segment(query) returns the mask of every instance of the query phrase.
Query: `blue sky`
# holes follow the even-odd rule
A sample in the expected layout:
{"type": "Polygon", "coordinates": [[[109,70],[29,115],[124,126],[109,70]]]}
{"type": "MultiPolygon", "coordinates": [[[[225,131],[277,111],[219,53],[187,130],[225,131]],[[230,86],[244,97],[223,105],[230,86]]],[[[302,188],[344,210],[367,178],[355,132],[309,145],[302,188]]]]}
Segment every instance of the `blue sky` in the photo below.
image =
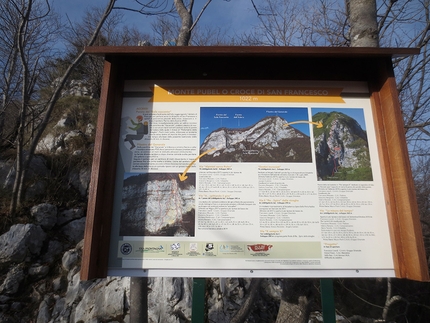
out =
{"type": "MultiPolygon", "coordinates": [[[[212,0],[199,22],[200,26],[206,25],[217,26],[231,30],[231,34],[240,33],[249,30],[258,23],[258,19],[254,9],[250,0],[233,0],[229,1],[221,0],[212,0]]],[[[61,15],[64,23],[67,23],[66,14],[72,22],[78,22],[86,10],[92,7],[105,7],[109,0],[54,0],[53,4],[55,11],[61,15]]],[[[123,11],[124,17],[124,21],[127,25],[139,28],[142,32],[150,34],[152,32],[151,27],[151,22],[155,20],[155,17],[145,16],[127,11],[123,11]]],[[[195,0],[194,14],[195,18],[207,0],[195,0]]],[[[129,6],[135,6],[134,0],[117,0],[116,6],[126,7],[129,6]]]]}
{"type": "MultiPolygon", "coordinates": [[[[200,146],[206,137],[214,130],[224,127],[232,129],[245,128],[253,125],[262,119],[269,116],[278,116],[289,122],[303,120],[307,120],[309,121],[307,108],[293,108],[271,107],[266,107],[251,108],[241,107],[202,107],[200,111],[200,146]]],[[[304,123],[302,124],[295,124],[292,126],[309,136],[310,135],[309,124],[304,123]]]]}

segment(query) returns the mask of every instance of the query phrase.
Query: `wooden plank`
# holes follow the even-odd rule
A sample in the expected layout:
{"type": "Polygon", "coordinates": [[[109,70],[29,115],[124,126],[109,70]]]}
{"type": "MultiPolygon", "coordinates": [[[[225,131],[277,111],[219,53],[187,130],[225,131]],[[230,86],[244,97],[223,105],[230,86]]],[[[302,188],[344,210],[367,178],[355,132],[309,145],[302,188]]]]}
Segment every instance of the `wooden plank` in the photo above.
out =
{"type": "Polygon", "coordinates": [[[384,184],[392,242],[397,277],[425,281],[429,280],[428,271],[422,233],[411,168],[406,143],[405,133],[395,80],[390,60],[386,59],[379,66],[381,79],[379,91],[373,93],[372,98],[378,135],[379,151],[382,161],[382,171],[384,178],[384,184]]]}
{"type": "Polygon", "coordinates": [[[118,56],[123,55],[138,55],[142,57],[146,55],[160,55],[165,56],[182,54],[189,56],[215,55],[237,56],[249,55],[254,56],[254,55],[273,56],[285,55],[316,56],[322,57],[327,56],[333,57],[344,56],[363,56],[367,57],[374,56],[405,56],[418,54],[420,50],[415,48],[376,48],[354,47],[317,47],[273,46],[176,46],[92,46],[85,48],[86,53],[99,55],[114,54],[118,56]]]}
{"type": "Polygon", "coordinates": [[[372,110],[379,156],[380,160],[382,181],[383,183],[385,204],[386,208],[392,249],[393,260],[394,264],[396,277],[401,277],[403,271],[400,270],[400,266],[404,261],[402,254],[402,248],[401,241],[397,240],[398,232],[400,232],[399,223],[395,221],[397,212],[395,203],[390,202],[395,200],[395,195],[391,175],[391,166],[389,162],[387,140],[383,120],[381,105],[379,95],[379,84],[376,84],[370,88],[371,96],[372,110]]]}
{"type": "Polygon", "coordinates": [[[119,86],[117,77],[116,68],[109,62],[105,60],[101,97],[99,107],[92,168],[86,224],[84,236],[84,245],[81,269],[81,279],[85,280],[107,276],[107,266],[112,214],[112,206],[114,183],[116,168],[116,157],[111,158],[117,154],[117,142],[119,127],[117,120],[121,112],[117,107],[119,98],[122,96],[118,91],[119,86]]]}

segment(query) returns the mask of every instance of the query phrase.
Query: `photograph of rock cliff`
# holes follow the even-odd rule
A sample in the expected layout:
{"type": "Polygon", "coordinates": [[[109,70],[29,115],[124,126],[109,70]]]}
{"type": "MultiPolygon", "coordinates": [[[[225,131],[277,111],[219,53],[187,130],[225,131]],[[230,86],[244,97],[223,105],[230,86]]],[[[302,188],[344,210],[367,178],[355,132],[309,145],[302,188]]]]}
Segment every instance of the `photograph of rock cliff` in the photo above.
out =
{"type": "Polygon", "coordinates": [[[309,133],[308,113],[306,108],[201,108],[201,130],[200,135],[201,141],[200,150],[201,154],[209,150],[212,150],[200,158],[200,162],[293,162],[297,163],[312,162],[312,151],[309,133]],[[287,123],[300,120],[304,122],[300,124],[289,125],[287,123]]]}
{"type": "Polygon", "coordinates": [[[195,173],[187,173],[188,177],[186,181],[181,182],[178,177],[178,173],[146,173],[142,174],[126,173],[123,184],[120,230],[120,236],[195,236],[195,196],[196,178],[195,173]]]}
{"type": "Polygon", "coordinates": [[[322,122],[323,128],[314,128],[313,132],[314,134],[315,156],[318,180],[323,181],[372,181],[373,179],[366,127],[364,119],[364,114],[362,109],[328,109],[316,108],[312,110],[314,122],[322,122]]]}

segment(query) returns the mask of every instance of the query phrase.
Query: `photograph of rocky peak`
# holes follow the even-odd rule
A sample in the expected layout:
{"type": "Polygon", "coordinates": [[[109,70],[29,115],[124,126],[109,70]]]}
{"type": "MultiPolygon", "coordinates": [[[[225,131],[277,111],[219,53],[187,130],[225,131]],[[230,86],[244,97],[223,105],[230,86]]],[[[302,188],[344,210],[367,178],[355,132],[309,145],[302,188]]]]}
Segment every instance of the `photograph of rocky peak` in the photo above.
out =
{"type": "Polygon", "coordinates": [[[316,108],[312,110],[314,122],[322,122],[323,128],[314,128],[314,135],[315,155],[318,180],[323,181],[371,181],[373,180],[368,142],[363,109],[328,109],[316,108]]]}
{"type": "Polygon", "coordinates": [[[228,110],[201,110],[202,125],[211,125],[202,127],[200,153],[209,152],[200,158],[200,162],[312,162],[308,117],[306,108],[236,108],[228,110]],[[302,120],[302,124],[291,126],[287,122],[302,120]]]}
{"type": "Polygon", "coordinates": [[[186,181],[180,181],[177,173],[148,173],[140,174],[126,173],[123,184],[120,230],[120,236],[195,236],[195,196],[196,178],[195,173],[187,173],[188,177],[186,181]]]}

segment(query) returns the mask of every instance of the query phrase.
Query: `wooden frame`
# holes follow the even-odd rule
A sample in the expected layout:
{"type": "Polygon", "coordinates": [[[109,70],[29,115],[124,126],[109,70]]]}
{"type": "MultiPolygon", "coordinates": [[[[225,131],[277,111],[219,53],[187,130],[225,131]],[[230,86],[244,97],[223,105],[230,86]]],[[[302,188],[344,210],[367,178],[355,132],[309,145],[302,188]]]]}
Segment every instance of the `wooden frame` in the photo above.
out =
{"type": "Polygon", "coordinates": [[[88,47],[86,53],[105,56],[104,74],[100,104],[88,207],[81,275],[81,279],[85,280],[102,277],[106,277],[111,226],[111,220],[119,127],[123,83],[125,79],[218,80],[224,79],[239,80],[296,80],[329,81],[364,81],[369,85],[374,120],[376,125],[378,148],[381,161],[384,190],[389,222],[396,277],[427,281],[429,278],[418,211],[401,115],[391,60],[393,56],[419,54],[417,49],[366,48],[239,47],[88,47]]]}

